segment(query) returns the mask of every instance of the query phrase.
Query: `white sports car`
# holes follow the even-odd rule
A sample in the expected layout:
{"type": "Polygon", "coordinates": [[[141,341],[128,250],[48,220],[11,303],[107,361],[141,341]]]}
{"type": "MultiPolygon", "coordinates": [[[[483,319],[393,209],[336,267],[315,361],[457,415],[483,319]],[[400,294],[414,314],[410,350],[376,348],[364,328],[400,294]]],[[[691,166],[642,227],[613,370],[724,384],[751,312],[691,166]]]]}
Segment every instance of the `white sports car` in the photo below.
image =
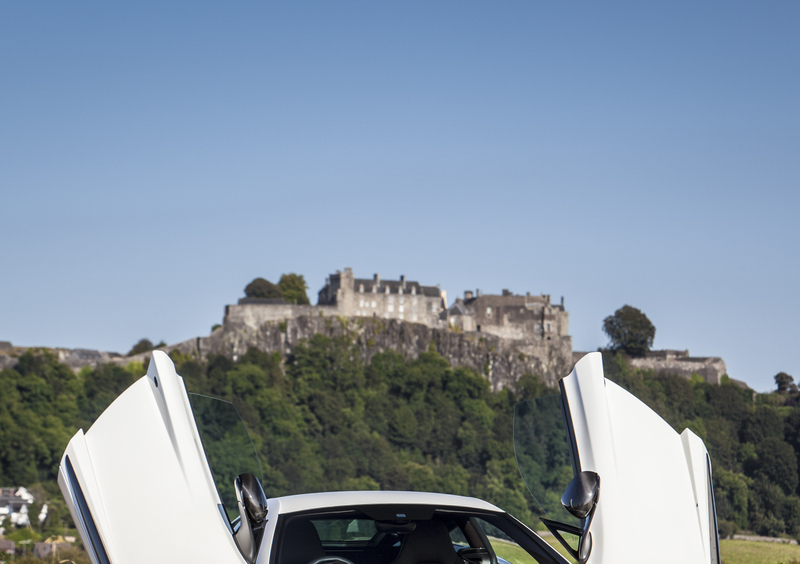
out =
{"type": "MultiPolygon", "coordinates": [[[[60,463],[59,483],[91,561],[97,564],[155,563],[324,564],[493,564],[568,563],[541,536],[503,510],[479,499],[434,493],[377,491],[323,493],[267,498],[252,471],[258,464],[243,425],[230,404],[202,396],[190,397],[167,354],[155,350],[147,373],[113,402],[85,434],[81,429],[71,440],[60,463]]],[[[549,434],[563,436],[574,474],[560,501],[565,516],[556,518],[553,508],[543,522],[578,562],[597,564],[650,563],[720,564],[710,459],[701,440],[688,429],[679,435],[655,413],[626,391],[603,377],[601,355],[595,352],[583,358],[560,384],[561,394],[553,399],[562,431],[549,434]]],[[[520,406],[515,419],[515,450],[522,475],[536,497],[537,448],[529,442],[547,409],[533,404],[520,406]]]]}

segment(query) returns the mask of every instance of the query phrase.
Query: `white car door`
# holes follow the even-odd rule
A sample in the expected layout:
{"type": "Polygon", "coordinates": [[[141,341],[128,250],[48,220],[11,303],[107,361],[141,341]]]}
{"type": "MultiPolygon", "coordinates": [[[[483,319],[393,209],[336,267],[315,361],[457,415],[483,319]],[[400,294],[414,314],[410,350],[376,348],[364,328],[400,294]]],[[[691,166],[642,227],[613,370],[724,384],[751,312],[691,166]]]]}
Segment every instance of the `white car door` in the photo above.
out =
{"type": "Polygon", "coordinates": [[[133,384],[109,406],[85,434],[82,429],[72,438],[62,458],[59,475],[59,484],[91,560],[97,564],[205,562],[244,563],[212,477],[184,384],[167,354],[155,350],[146,375],[133,384]]]}
{"type": "MultiPolygon", "coordinates": [[[[560,380],[562,410],[573,473],[593,478],[599,477],[592,511],[580,521],[574,520],[561,530],[577,532],[588,539],[584,541],[583,561],[592,564],[620,564],[638,562],[673,564],[719,564],[718,534],[711,478],[711,463],[702,440],[688,429],[679,434],[665,421],[641,401],[619,386],[604,378],[601,353],[591,353],[579,361],[570,375],[560,380]]],[[[542,491],[546,464],[534,445],[524,444],[521,438],[555,403],[544,401],[544,406],[515,422],[515,446],[520,470],[533,494],[550,513],[554,513],[553,495],[542,491]]],[[[546,425],[535,431],[540,435],[554,434],[554,427],[546,425]]]]}

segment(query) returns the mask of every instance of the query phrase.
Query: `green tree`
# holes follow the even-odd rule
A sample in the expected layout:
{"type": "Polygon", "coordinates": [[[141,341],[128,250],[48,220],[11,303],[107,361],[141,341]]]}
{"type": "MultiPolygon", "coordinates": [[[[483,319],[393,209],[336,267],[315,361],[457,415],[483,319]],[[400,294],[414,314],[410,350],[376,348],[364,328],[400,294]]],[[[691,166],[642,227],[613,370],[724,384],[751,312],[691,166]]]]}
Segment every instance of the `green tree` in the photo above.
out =
{"type": "Polygon", "coordinates": [[[642,356],[652,347],[656,328],[643,312],[636,308],[625,304],[612,315],[605,318],[603,325],[603,329],[610,339],[610,348],[614,351],[623,351],[631,356],[642,356]]]}
{"type": "Polygon", "coordinates": [[[280,287],[263,278],[256,278],[247,285],[244,290],[247,298],[266,298],[271,299],[284,297],[280,287]]]}
{"type": "Polygon", "coordinates": [[[779,393],[787,393],[794,382],[793,377],[789,375],[784,372],[779,372],[774,378],[779,393]]]}
{"type": "Polygon", "coordinates": [[[278,285],[286,302],[304,305],[310,304],[306,291],[308,287],[302,275],[291,273],[281,275],[278,285]]]}
{"type": "Polygon", "coordinates": [[[798,484],[798,471],[797,462],[793,448],[785,442],[775,437],[767,437],[756,446],[757,459],[749,464],[746,468],[753,477],[764,476],[769,482],[778,486],[787,494],[791,494],[796,491],[798,484]]]}
{"type": "Polygon", "coordinates": [[[131,356],[153,350],[155,346],[149,339],[143,338],[137,342],[127,354],[127,356],[131,356]]]}

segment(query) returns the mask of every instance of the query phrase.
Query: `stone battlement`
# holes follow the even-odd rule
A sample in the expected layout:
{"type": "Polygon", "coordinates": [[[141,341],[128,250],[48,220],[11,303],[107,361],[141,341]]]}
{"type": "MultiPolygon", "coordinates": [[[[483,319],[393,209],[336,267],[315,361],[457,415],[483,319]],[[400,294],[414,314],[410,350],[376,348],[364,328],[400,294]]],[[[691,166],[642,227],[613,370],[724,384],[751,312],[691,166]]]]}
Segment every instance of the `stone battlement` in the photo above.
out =
{"type": "Polygon", "coordinates": [[[663,351],[651,351],[641,358],[631,358],[629,362],[631,366],[644,370],[651,370],[656,374],[673,374],[691,378],[693,374],[698,374],[710,383],[720,385],[723,375],[727,374],[726,364],[720,357],[691,357],[688,350],[684,351],[675,351],[665,350],[663,351]]]}

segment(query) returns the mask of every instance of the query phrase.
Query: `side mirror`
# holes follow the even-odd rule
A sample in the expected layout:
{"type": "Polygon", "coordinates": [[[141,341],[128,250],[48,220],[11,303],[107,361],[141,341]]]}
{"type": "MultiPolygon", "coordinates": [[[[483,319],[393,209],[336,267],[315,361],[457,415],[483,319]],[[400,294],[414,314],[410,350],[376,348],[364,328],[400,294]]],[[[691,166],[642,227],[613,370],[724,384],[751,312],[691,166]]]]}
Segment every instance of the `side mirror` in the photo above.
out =
{"type": "Polygon", "coordinates": [[[587,518],[593,511],[596,506],[599,495],[600,479],[597,473],[589,471],[583,471],[576,475],[569,484],[561,498],[562,505],[574,516],[582,520],[587,518]]]}
{"type": "Polygon", "coordinates": [[[249,473],[240,475],[234,480],[234,484],[240,515],[239,526],[234,535],[237,544],[244,558],[251,564],[255,562],[268,509],[266,496],[260,483],[254,475],[249,473]]]}
{"type": "Polygon", "coordinates": [[[596,509],[599,497],[600,478],[597,473],[589,471],[582,471],[572,479],[561,498],[561,502],[565,509],[578,518],[585,521],[581,535],[576,556],[580,564],[584,564],[588,559],[592,549],[592,536],[589,528],[596,509]]]}

